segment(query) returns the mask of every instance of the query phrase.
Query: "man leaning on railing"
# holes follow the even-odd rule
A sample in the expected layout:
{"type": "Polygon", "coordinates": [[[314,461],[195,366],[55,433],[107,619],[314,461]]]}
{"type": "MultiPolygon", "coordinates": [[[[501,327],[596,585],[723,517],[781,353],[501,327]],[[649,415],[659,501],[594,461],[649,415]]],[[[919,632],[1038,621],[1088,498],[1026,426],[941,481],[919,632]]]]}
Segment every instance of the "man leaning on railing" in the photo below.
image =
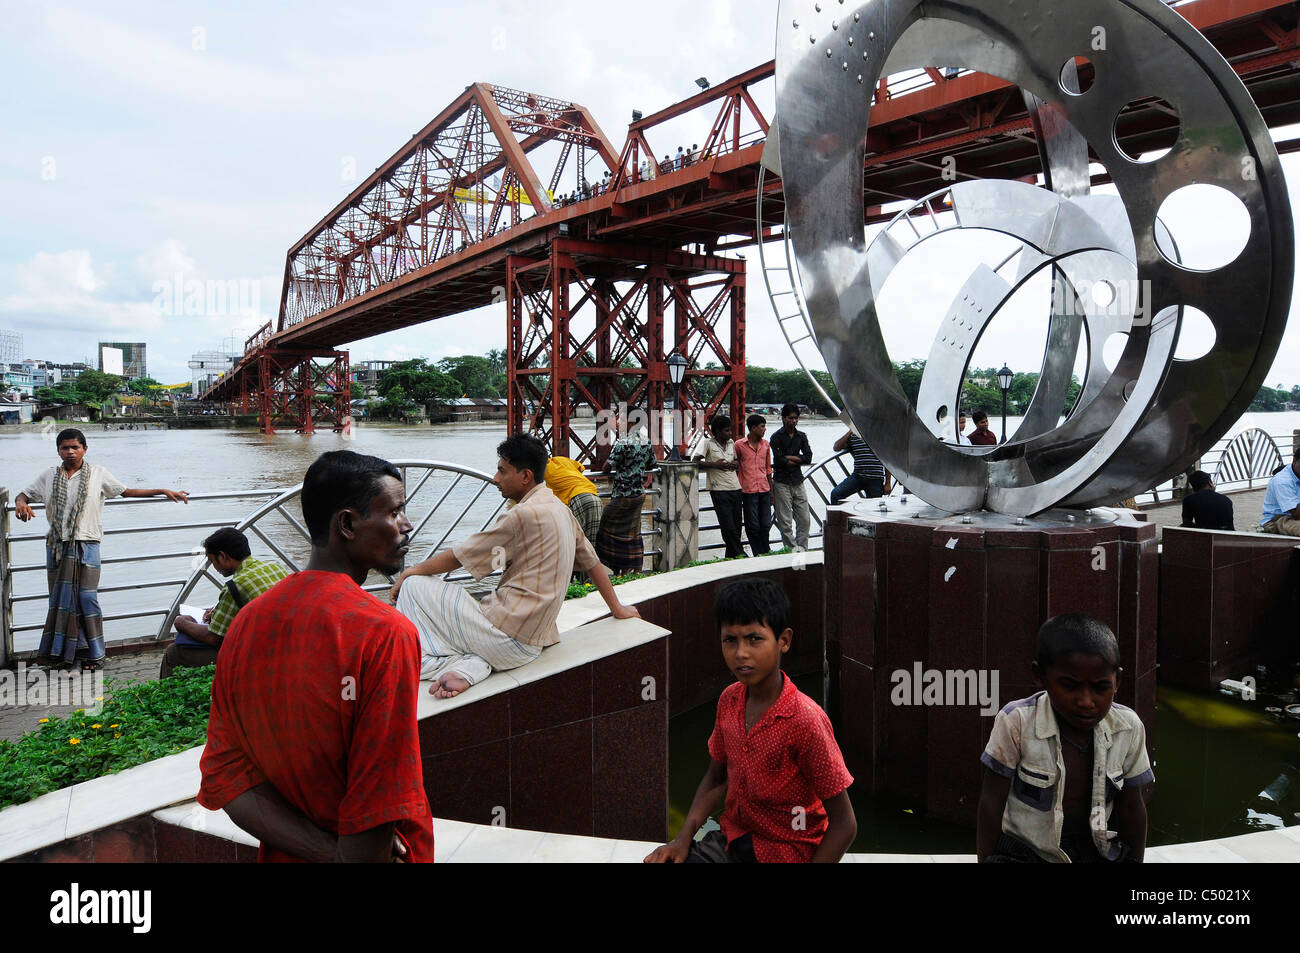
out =
{"type": "Polygon", "coordinates": [[[55,442],[62,465],[45,470],[15,498],[15,514],[25,523],[33,518],[32,502],[45,502],[49,529],[46,540],[49,607],[36,662],[58,668],[68,668],[79,661],[83,671],[102,669],[106,655],[102,616],[98,599],[103,501],[117,497],[142,498],[164,496],[173,501],[189,502],[187,492],[167,489],[127,488],[103,466],[84,462],[88,442],[83,432],[69,427],[58,434],[55,442]]]}

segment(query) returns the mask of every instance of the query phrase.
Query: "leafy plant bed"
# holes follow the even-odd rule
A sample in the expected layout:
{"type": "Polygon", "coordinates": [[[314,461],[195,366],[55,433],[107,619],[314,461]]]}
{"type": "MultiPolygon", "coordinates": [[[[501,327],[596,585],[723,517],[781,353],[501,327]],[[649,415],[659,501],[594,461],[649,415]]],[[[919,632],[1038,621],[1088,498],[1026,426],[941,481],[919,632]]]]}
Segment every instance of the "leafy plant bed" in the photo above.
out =
{"type": "Polygon", "coordinates": [[[175,754],[204,743],[210,704],[210,689],[216,665],[178,670],[168,679],[124,686],[109,679],[102,711],[94,715],[82,710],[64,718],[53,718],[17,741],[0,741],[0,808],[32,800],[46,793],[175,754]]]}

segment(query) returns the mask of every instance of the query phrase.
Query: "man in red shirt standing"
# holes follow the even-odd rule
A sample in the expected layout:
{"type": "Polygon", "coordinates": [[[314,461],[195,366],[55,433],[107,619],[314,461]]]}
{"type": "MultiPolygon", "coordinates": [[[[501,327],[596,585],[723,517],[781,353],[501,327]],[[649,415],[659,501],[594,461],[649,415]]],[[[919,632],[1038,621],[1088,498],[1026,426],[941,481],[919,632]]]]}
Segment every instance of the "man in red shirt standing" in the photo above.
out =
{"type": "Polygon", "coordinates": [[[983,410],[976,410],[971,417],[977,428],[969,434],[969,443],[973,445],[994,446],[998,444],[997,436],[989,429],[988,416],[983,410]]]}
{"type": "Polygon", "coordinates": [[[213,684],[207,746],[201,760],[202,782],[198,802],[211,810],[224,809],[235,823],[261,841],[260,861],[433,862],[432,816],[424,789],[416,717],[420,654],[416,629],[404,616],[360,588],[373,568],[391,576],[400,571],[412,528],[404,512],[405,496],[399,471],[384,459],[336,450],[321,456],[306,472],[300,501],[313,548],[306,569],[285,579],[241,610],[226,636],[213,684]]]}

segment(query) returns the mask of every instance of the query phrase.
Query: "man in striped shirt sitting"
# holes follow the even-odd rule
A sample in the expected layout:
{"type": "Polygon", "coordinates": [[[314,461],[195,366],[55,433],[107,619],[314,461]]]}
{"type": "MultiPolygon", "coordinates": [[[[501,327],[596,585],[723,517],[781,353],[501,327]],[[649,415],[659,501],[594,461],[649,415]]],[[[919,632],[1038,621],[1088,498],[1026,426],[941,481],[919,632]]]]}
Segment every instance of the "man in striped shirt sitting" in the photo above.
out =
{"type": "Polygon", "coordinates": [[[834,444],[833,450],[838,453],[848,448],[852,453],[854,460],[854,470],[848,477],[833,489],[830,497],[832,505],[838,505],[848,498],[862,491],[869,498],[880,497],[886,493],[886,474],[883,464],[863,439],[850,430],[834,444]]]}
{"type": "Polygon", "coordinates": [[[620,603],[606,572],[569,508],[543,482],[549,455],[544,445],[529,435],[517,434],[498,445],[498,467],[494,482],[511,505],[492,529],[477,533],[401,572],[390,592],[398,610],[416,625],[421,645],[421,679],[433,681],[429,692],[439,698],[453,697],[493,672],[517,668],[539,657],[543,648],[559,642],[557,620],[574,568],[586,572],[615,619],[639,617],[637,610],[620,603]],[[502,574],[495,591],[477,603],[463,586],[437,578],[463,566],[478,581],[499,570],[502,574]]]}

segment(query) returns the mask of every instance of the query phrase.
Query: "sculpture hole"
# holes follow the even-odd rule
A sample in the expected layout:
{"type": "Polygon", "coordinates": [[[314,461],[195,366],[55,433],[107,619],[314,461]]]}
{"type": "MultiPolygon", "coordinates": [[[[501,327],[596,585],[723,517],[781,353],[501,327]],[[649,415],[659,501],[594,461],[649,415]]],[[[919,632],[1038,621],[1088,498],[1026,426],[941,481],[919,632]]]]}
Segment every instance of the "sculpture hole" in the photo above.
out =
{"type": "Polygon", "coordinates": [[[1113,373],[1118,364],[1127,345],[1129,335],[1125,332],[1117,332],[1110,335],[1104,343],[1102,350],[1102,360],[1108,371],[1113,373]]]}
{"type": "Polygon", "coordinates": [[[1066,93],[1072,95],[1081,95],[1091,90],[1095,77],[1095,68],[1091,60],[1084,56],[1075,56],[1064,63],[1059,76],[1060,87],[1066,93]]]}
{"type": "Polygon", "coordinates": [[[1198,309],[1184,305],[1182,319],[1174,355],[1174,360],[1189,361],[1196,360],[1206,355],[1213,349],[1217,336],[1215,328],[1207,315],[1198,309]]]}
{"type": "Polygon", "coordinates": [[[1156,244],[1163,257],[1171,263],[1190,270],[1214,270],[1225,266],[1235,260],[1245,248],[1251,233],[1250,215],[1244,204],[1236,195],[1221,187],[1203,183],[1185,185],[1169,194],[1160,206],[1156,216],[1168,231],[1156,229],[1156,244]]]}
{"type": "Polygon", "coordinates": [[[1168,154],[1177,140],[1182,125],[1177,110],[1164,99],[1157,97],[1146,97],[1132,100],[1119,111],[1114,121],[1113,132],[1116,148],[1131,160],[1141,163],[1148,163],[1156,161],[1168,154]]]}
{"type": "Polygon", "coordinates": [[[941,424],[947,419],[949,413],[949,409],[947,405],[943,405],[938,408],[935,421],[941,424]]]}
{"type": "Polygon", "coordinates": [[[1095,282],[1091,287],[1090,292],[1093,303],[1100,309],[1108,308],[1116,300],[1116,287],[1110,282],[1103,279],[1095,282]]]}

